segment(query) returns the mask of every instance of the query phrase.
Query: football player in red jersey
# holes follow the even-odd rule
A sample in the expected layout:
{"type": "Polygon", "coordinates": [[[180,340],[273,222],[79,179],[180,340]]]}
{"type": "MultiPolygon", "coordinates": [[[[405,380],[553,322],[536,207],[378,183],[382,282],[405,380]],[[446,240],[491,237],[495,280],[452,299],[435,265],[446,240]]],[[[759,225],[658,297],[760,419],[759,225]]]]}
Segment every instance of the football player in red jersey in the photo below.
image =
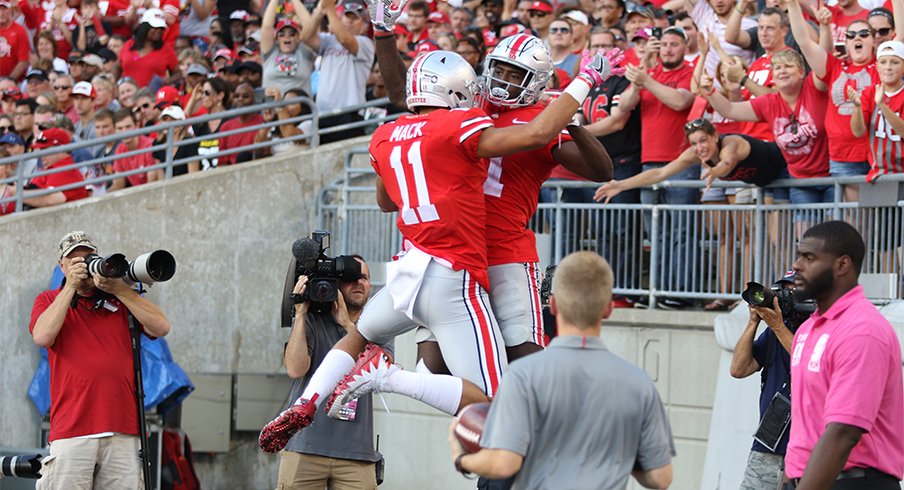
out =
{"type": "MultiPolygon", "coordinates": [[[[407,71],[407,105],[417,113],[377,128],[369,149],[377,175],[377,202],[385,212],[399,211],[397,224],[404,239],[404,251],[387,268],[387,285],[368,303],[357,325],[346,325],[350,333],[329,352],[294,405],[264,427],[258,443],[266,453],[281,450],[293,435],[311,422],[316,407],[348,371],[352,371],[340,393],[353,398],[358,387],[365,384],[370,390],[403,392],[452,415],[463,405],[484,399],[494,393],[507,362],[501,339],[485,290],[489,285],[486,257],[484,183],[487,177],[485,159],[535,149],[553,139],[568,123],[591,88],[609,77],[618,52],[607,58],[597,54],[557,99],[525,126],[495,128],[492,119],[479,109],[470,109],[477,92],[476,74],[467,62],[454,52],[436,51],[419,56],[407,71]],[[428,324],[447,353],[452,373],[463,378],[402,371],[377,345],[415,328],[419,324],[428,324]],[[428,379],[433,381],[429,390],[424,387],[428,379]],[[356,364],[354,356],[365,351],[356,364]],[[369,382],[379,378],[379,386],[369,382]]],[[[340,302],[335,318],[342,325],[349,322],[340,302]]],[[[338,409],[343,397],[332,405],[338,409]]]]}
{"type": "MultiPolygon", "coordinates": [[[[558,164],[587,179],[602,182],[612,179],[612,162],[599,140],[582,127],[571,126],[540,148],[491,159],[484,191],[487,214],[487,237],[491,303],[504,338],[508,357],[512,360],[540,350],[546,345],[540,304],[538,259],[534,235],[528,228],[528,222],[536,211],[540,187],[558,164]]],[[[502,40],[486,57],[482,99],[484,108],[493,119],[497,128],[527,124],[544,109],[538,102],[554,68],[543,41],[524,32],[502,40]]],[[[377,55],[391,99],[396,105],[404,100],[404,63],[394,50],[386,13],[380,23],[378,7],[391,8],[388,0],[376,0],[369,3],[375,26],[377,55]]],[[[425,362],[418,367],[441,373],[447,373],[438,345],[420,331],[419,357],[425,362]]]]}

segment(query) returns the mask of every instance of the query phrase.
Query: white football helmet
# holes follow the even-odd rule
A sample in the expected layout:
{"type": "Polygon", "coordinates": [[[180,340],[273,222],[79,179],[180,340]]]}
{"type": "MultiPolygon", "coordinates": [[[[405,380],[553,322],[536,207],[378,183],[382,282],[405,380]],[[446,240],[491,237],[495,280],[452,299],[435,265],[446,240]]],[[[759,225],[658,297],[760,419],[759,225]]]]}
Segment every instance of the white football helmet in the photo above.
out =
{"type": "Polygon", "coordinates": [[[554,69],[550,54],[542,40],[526,33],[520,33],[503,39],[486,57],[485,61],[482,88],[483,97],[496,106],[516,107],[530,106],[535,103],[544,89],[545,89],[554,69]],[[495,77],[494,70],[499,63],[507,64],[527,71],[521,85],[515,85],[495,77]],[[517,96],[513,98],[510,94],[508,89],[513,86],[521,89],[517,96]]]}
{"type": "Polygon", "coordinates": [[[406,88],[407,96],[406,101],[409,109],[422,106],[437,107],[442,107],[451,109],[472,107],[475,97],[479,92],[476,73],[469,63],[456,53],[449,51],[433,51],[418,56],[408,69],[406,88]]]}

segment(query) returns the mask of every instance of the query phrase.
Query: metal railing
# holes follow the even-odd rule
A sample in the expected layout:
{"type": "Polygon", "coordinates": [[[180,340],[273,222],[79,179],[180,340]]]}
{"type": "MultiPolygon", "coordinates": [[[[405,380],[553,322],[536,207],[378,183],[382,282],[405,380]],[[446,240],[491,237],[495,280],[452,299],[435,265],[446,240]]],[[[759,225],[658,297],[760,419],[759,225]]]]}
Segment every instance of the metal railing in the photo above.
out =
{"type": "MultiPolygon", "coordinates": [[[[751,204],[692,204],[688,205],[571,203],[558,199],[549,203],[541,203],[529,226],[538,236],[538,242],[550,241],[552,253],[540,260],[556,264],[564,255],[577,250],[594,250],[610,260],[615,276],[615,294],[647,297],[652,308],[664,296],[691,300],[738,299],[748,280],[770,284],[790,268],[796,257],[796,243],[807,227],[825,220],[840,219],[851,223],[861,232],[868,248],[861,276],[886,285],[873,299],[879,301],[900,298],[904,292],[904,262],[901,249],[904,238],[904,201],[897,194],[875,204],[875,190],[860,177],[777,180],[767,188],[835,186],[835,202],[804,205],[765,204],[763,189],[737,182],[716,182],[713,187],[750,188],[755,195],[751,204]],[[862,183],[861,202],[843,202],[843,186],[862,183]]],[[[355,149],[346,154],[345,178],[324,189],[318,202],[319,226],[334,232],[335,253],[359,253],[372,260],[387,260],[400,249],[401,239],[395,227],[395,213],[382,213],[374,202],[373,171],[365,159],[367,149],[355,149]]],[[[566,188],[597,188],[599,183],[552,180],[543,186],[557,190],[556,197],[566,188]]],[[[704,181],[665,181],[653,187],[657,189],[680,187],[704,189],[704,181]]],[[[879,182],[904,186],[904,174],[883,176],[879,182]]]]}
{"type": "Polygon", "coordinates": [[[21,155],[0,159],[0,165],[17,164],[15,176],[0,180],[0,185],[13,183],[17,187],[14,195],[0,199],[0,205],[15,201],[17,213],[24,209],[24,200],[78,188],[105,185],[115,180],[162,169],[165,179],[173,178],[173,168],[195,161],[262,149],[285,143],[309,143],[311,147],[319,147],[321,136],[359,128],[369,128],[396,118],[399,114],[350,122],[321,129],[319,125],[322,118],[357,112],[365,108],[381,106],[390,102],[387,98],[378,99],[357,105],[321,113],[312,99],[305,97],[295,97],[191,118],[184,120],[157,124],[153,126],[84,141],[79,141],[63,146],[33,151],[21,155]],[[137,136],[163,133],[167,134],[165,140],[148,148],[144,148],[84,161],[62,167],[40,170],[36,173],[25,175],[23,162],[30,159],[38,159],[48,155],[95,147],[137,136]],[[166,159],[154,165],[122,172],[116,172],[49,189],[24,190],[27,182],[37,177],[78,169],[84,174],[87,170],[120,159],[161,150],[165,150],[166,159]],[[311,121],[311,132],[277,140],[256,143],[178,159],[174,158],[176,148],[208,140],[238,134],[249,133],[289,124],[297,126],[304,121],[311,121]],[[178,141],[174,141],[174,134],[177,129],[219,119],[224,120],[287,106],[293,104],[303,104],[311,110],[309,114],[247,126],[210,135],[185,137],[178,141]]]}

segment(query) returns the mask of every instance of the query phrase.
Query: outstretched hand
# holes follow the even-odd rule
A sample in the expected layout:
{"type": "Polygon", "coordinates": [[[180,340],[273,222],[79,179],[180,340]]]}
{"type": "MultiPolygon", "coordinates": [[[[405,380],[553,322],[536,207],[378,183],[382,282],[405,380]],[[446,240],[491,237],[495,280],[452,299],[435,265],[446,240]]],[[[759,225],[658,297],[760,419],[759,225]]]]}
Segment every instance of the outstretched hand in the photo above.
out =
{"type": "Polygon", "coordinates": [[[604,200],[604,203],[609,203],[613,197],[614,197],[623,191],[622,190],[619,185],[619,181],[615,180],[607,182],[598,188],[593,196],[593,200],[599,202],[604,200]]]}
{"type": "Polygon", "coordinates": [[[578,76],[592,86],[597,86],[601,84],[612,75],[623,75],[626,68],[619,66],[624,59],[624,54],[620,49],[614,48],[604,54],[600,52],[592,54],[587,50],[582,51],[581,68],[578,76]]]}
{"type": "Polygon", "coordinates": [[[390,32],[394,30],[395,24],[409,0],[399,0],[398,5],[394,5],[392,0],[366,0],[371,21],[375,29],[384,32],[390,32]]]}

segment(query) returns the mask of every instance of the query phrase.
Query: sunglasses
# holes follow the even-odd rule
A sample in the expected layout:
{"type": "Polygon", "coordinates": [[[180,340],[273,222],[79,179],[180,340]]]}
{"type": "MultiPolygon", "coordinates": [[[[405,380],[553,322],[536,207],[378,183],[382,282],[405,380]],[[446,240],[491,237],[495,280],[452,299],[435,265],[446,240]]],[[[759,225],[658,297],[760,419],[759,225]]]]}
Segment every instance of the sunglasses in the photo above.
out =
{"type": "Polygon", "coordinates": [[[571,29],[566,27],[553,27],[549,29],[549,33],[552,34],[556,34],[560,33],[565,34],[571,33],[571,29]]]}
{"type": "Polygon", "coordinates": [[[869,29],[863,29],[858,31],[845,31],[845,37],[851,41],[857,37],[863,38],[867,38],[872,36],[872,31],[869,29]]]}
{"type": "Polygon", "coordinates": [[[708,121],[702,118],[700,118],[687,122],[684,126],[684,133],[689,134],[695,131],[704,128],[705,126],[712,125],[708,121]]]}
{"type": "Polygon", "coordinates": [[[799,127],[799,123],[795,115],[791,114],[789,120],[790,118],[790,131],[791,133],[796,135],[798,133],[799,127]]]}
{"type": "Polygon", "coordinates": [[[13,130],[13,126],[5,125],[4,126],[0,126],[0,133],[7,133],[13,130]]]}
{"type": "Polygon", "coordinates": [[[63,90],[67,90],[72,88],[72,85],[55,85],[54,84],[53,89],[58,91],[63,90]]]}
{"type": "Polygon", "coordinates": [[[343,10],[346,12],[363,12],[364,8],[361,4],[355,3],[347,3],[343,4],[343,10]]]}
{"type": "Polygon", "coordinates": [[[133,109],[133,113],[137,113],[150,108],[153,105],[149,102],[147,102],[141,105],[136,105],[133,109]]]}
{"type": "Polygon", "coordinates": [[[215,94],[215,92],[208,90],[203,90],[202,93],[205,96],[211,96],[215,94]]]}
{"type": "Polygon", "coordinates": [[[886,28],[882,28],[876,29],[875,34],[880,37],[883,37],[889,35],[892,31],[893,29],[889,27],[884,27],[886,28]]]}
{"type": "Polygon", "coordinates": [[[126,76],[122,78],[117,82],[117,86],[120,86],[125,83],[130,83],[134,85],[137,85],[136,81],[131,77],[126,76]]]}
{"type": "Polygon", "coordinates": [[[549,15],[549,13],[548,12],[536,11],[531,11],[529,14],[530,17],[545,17],[549,15]]]}

